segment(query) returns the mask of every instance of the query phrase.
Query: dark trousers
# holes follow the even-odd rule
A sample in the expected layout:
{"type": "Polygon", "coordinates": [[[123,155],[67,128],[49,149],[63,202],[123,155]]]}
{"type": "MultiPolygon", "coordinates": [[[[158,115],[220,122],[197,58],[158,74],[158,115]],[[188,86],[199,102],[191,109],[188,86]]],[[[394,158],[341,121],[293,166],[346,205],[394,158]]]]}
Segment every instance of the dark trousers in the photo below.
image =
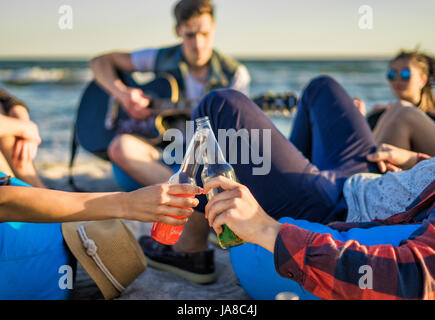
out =
{"type": "MultiPolygon", "coordinates": [[[[237,150],[243,150],[243,144],[249,144],[249,148],[259,148],[260,154],[270,156],[271,161],[270,172],[264,175],[254,175],[252,169],[260,166],[252,163],[244,164],[238,151],[237,163],[231,163],[240,183],[247,186],[261,206],[268,214],[276,219],[286,216],[298,219],[304,219],[315,222],[326,223],[345,220],[347,208],[342,191],[345,179],[356,173],[365,172],[378,173],[377,165],[365,161],[365,156],[375,150],[376,146],[372,133],[365,119],[353,104],[352,100],[341,86],[330,77],[322,76],[311,81],[301,95],[290,139],[283,136],[268,117],[249,99],[241,93],[230,89],[216,90],[206,95],[193,113],[193,119],[208,115],[213,130],[218,138],[218,129],[248,129],[249,139],[237,139],[237,150]],[[259,144],[253,145],[252,129],[259,129],[260,135],[259,144]],[[271,141],[263,143],[264,130],[269,130],[271,141]]],[[[207,200],[202,196],[198,209],[203,211],[207,200]]],[[[229,154],[230,140],[227,139],[224,153],[229,154]]]]}

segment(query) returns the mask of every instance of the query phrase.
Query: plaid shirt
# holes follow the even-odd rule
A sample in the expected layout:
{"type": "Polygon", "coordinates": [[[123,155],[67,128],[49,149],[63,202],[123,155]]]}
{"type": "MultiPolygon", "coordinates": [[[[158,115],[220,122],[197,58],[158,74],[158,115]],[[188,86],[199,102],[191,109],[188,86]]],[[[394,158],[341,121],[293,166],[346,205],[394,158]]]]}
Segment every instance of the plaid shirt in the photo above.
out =
{"type": "Polygon", "coordinates": [[[386,245],[361,245],[356,240],[342,241],[334,240],[330,234],[320,234],[309,231],[290,224],[283,224],[275,244],[275,265],[278,273],[282,276],[296,281],[308,291],[323,299],[435,299],[435,181],[433,181],[403,213],[399,213],[385,220],[379,220],[363,223],[333,223],[328,226],[339,231],[344,231],[354,228],[369,228],[384,225],[421,223],[421,227],[416,230],[407,240],[403,240],[399,246],[386,245]],[[372,280],[373,288],[361,289],[358,282],[363,275],[358,271],[363,264],[372,267],[372,280]]]}

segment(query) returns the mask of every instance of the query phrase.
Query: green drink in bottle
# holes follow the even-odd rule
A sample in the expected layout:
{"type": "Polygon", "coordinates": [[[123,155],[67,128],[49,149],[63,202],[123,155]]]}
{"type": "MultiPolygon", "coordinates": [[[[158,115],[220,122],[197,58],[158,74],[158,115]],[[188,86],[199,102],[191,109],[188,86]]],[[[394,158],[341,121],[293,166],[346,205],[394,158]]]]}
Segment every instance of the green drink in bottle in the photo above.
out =
{"type": "MultiPolygon", "coordinates": [[[[203,159],[204,163],[203,170],[201,174],[202,181],[204,185],[209,180],[217,176],[223,176],[233,181],[237,181],[237,179],[233,168],[224,158],[219,145],[211,128],[208,117],[205,117],[196,119],[197,129],[202,132],[206,146],[203,149],[203,159]]],[[[220,245],[224,250],[234,246],[240,245],[246,242],[240,238],[227,226],[223,224],[222,231],[218,236],[218,240],[220,245]]],[[[207,195],[208,201],[215,195],[224,191],[222,188],[214,188],[207,195]]]]}

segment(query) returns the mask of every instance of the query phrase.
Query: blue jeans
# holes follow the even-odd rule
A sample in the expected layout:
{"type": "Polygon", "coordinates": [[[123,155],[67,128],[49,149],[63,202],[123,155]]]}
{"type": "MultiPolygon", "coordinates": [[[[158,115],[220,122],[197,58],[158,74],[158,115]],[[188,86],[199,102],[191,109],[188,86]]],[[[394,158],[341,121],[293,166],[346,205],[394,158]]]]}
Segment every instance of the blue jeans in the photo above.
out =
{"type": "MultiPolygon", "coordinates": [[[[346,220],[347,207],[342,192],[344,181],[354,173],[367,172],[378,173],[377,166],[366,161],[365,156],[376,149],[376,145],[373,136],[365,119],[353,104],[352,100],[341,86],[330,77],[322,76],[311,81],[301,95],[291,137],[288,139],[282,135],[269,118],[249,99],[238,91],[227,89],[216,90],[208,94],[193,112],[193,119],[208,115],[214,133],[218,138],[218,129],[247,129],[249,133],[254,129],[260,129],[259,154],[267,154],[271,160],[270,173],[263,175],[254,175],[252,169],[257,166],[250,161],[247,165],[242,163],[241,152],[237,152],[237,162],[232,164],[239,182],[247,186],[264,210],[277,220],[282,217],[289,217],[323,223],[346,220]],[[269,129],[271,140],[263,143],[262,133],[269,129]]],[[[237,150],[243,150],[243,144],[249,143],[248,148],[253,152],[252,137],[251,133],[248,141],[237,138],[237,150]]],[[[231,139],[227,136],[224,153],[229,156],[231,139]]],[[[205,197],[200,197],[199,211],[204,210],[206,202],[205,197]]]]}
{"type": "MultiPolygon", "coordinates": [[[[5,222],[0,224],[0,300],[56,300],[68,298],[72,290],[65,287],[67,272],[75,271],[76,261],[64,242],[60,223],[31,223],[5,222]]],[[[30,186],[16,179],[12,179],[12,185],[30,186]]],[[[8,186],[0,187],[0,193],[2,188],[8,188],[8,186]]],[[[0,177],[5,176],[1,172],[0,177]]]]}

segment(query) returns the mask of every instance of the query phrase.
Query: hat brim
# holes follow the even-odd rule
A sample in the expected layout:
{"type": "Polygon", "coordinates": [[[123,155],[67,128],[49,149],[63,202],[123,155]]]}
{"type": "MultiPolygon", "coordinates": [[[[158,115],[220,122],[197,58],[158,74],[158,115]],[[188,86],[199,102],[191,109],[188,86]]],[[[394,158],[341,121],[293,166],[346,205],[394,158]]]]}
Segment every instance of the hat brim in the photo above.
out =
{"type": "MultiPolygon", "coordinates": [[[[109,300],[118,297],[121,293],[113,285],[91,257],[87,255],[86,250],[83,246],[82,241],[77,231],[79,226],[85,222],[69,222],[67,223],[62,223],[62,232],[66,243],[72,253],[92,279],[93,279],[103,295],[105,299],[109,300]]],[[[142,253],[140,246],[132,233],[121,221],[117,221],[123,226],[128,237],[131,237],[130,241],[133,245],[136,252],[142,253]]],[[[137,276],[146,269],[146,261],[144,256],[139,254],[138,257],[140,266],[137,276]]],[[[96,220],[90,223],[98,223],[96,220]]],[[[107,266],[110,270],[110,266],[107,266]]],[[[127,285],[130,283],[122,285],[127,285]]]]}

